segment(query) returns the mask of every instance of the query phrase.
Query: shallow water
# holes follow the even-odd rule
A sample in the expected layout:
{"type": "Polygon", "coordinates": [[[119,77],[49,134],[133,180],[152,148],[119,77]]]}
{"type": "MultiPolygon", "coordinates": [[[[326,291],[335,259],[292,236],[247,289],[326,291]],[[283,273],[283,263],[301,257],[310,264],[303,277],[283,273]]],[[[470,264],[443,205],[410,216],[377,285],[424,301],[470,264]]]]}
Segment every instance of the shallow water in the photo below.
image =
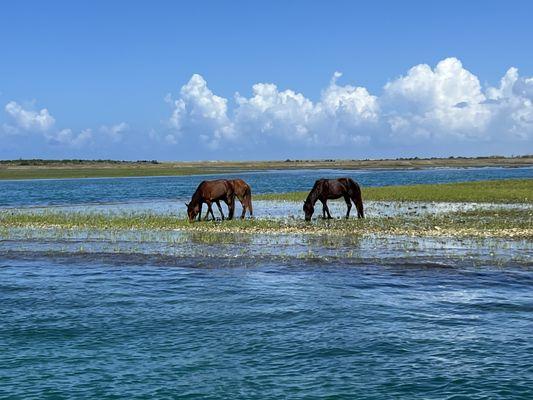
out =
{"type": "MultiPolygon", "coordinates": [[[[253,398],[424,399],[462,398],[533,399],[533,242],[525,240],[388,237],[339,237],[304,235],[216,234],[173,231],[101,231],[0,228],[0,398],[97,398],[105,399],[132,398],[249,399],[253,398]]],[[[0,208],[33,207],[32,212],[64,211],[118,213],[154,212],[183,216],[182,206],[174,200],[189,193],[202,177],[0,182],[0,208]]],[[[245,177],[260,192],[306,189],[317,176],[349,175],[369,185],[531,177],[533,169],[486,169],[464,170],[382,171],[291,171],[251,173],[245,177]]],[[[367,216],[419,215],[477,208],[532,207],[528,205],[484,205],[476,204],[367,202],[367,216]]],[[[255,203],[257,218],[301,218],[300,202],[264,201],[255,203]]],[[[345,213],[344,202],[332,202],[331,210],[337,217],[345,213]]]]}
{"type": "Polygon", "coordinates": [[[254,193],[265,193],[299,191],[309,190],[317,178],[324,177],[333,177],[350,176],[364,186],[400,185],[424,183],[438,183],[492,179],[533,178],[533,168],[491,168],[485,168],[398,170],[305,170],[248,172],[219,175],[207,175],[168,177],[118,178],[35,180],[0,181],[0,207],[39,206],[57,204],[69,205],[95,203],[125,202],[129,203],[156,200],[184,200],[190,197],[199,183],[204,179],[228,178],[238,176],[246,180],[252,187],[254,193]]]}
{"type": "MultiPolygon", "coordinates": [[[[65,206],[27,207],[0,209],[0,213],[6,212],[11,213],[33,214],[62,213],[101,214],[109,216],[153,214],[169,216],[185,219],[187,218],[185,206],[180,202],[162,200],[146,202],[127,202],[107,204],[96,204],[65,206]]],[[[366,218],[403,216],[408,217],[418,217],[428,215],[436,215],[453,212],[463,212],[477,210],[533,210],[533,205],[524,203],[504,204],[495,203],[425,202],[371,201],[365,201],[365,214],[366,218]]],[[[302,201],[270,200],[254,200],[253,204],[254,210],[254,218],[259,219],[280,220],[303,219],[302,201]]],[[[329,200],[328,204],[332,217],[337,219],[345,217],[347,208],[344,200],[329,200]]],[[[318,204],[312,219],[322,219],[322,208],[318,204]]],[[[235,216],[240,217],[243,207],[236,201],[235,216]]],[[[215,216],[217,220],[221,220],[221,216],[216,206],[213,206],[215,216]]],[[[349,217],[356,218],[357,214],[356,208],[352,207],[349,217]]],[[[222,203],[224,216],[228,217],[228,210],[226,205],[222,203]]],[[[206,212],[207,207],[203,206],[202,217],[206,212]]],[[[249,218],[248,212],[245,218],[249,218]]]]}
{"type": "Polygon", "coordinates": [[[278,259],[283,260],[297,258],[328,262],[333,260],[365,263],[372,262],[389,262],[401,264],[403,259],[415,259],[432,263],[434,259],[443,259],[451,263],[468,259],[478,263],[497,266],[509,263],[529,265],[533,262],[533,244],[529,239],[511,240],[495,238],[468,238],[389,236],[335,236],[296,234],[246,234],[173,231],[152,231],[78,230],[10,228],[0,241],[0,254],[13,256],[20,255],[26,257],[54,254],[91,257],[100,254],[114,254],[118,259],[133,255],[145,257],[184,258],[226,258],[235,262],[242,258],[257,259],[278,259]]]}
{"type": "Polygon", "coordinates": [[[496,268],[489,265],[474,265],[467,259],[460,261],[381,263],[344,262],[306,259],[208,258],[164,258],[123,255],[22,256],[2,257],[0,288],[0,397],[7,398],[245,398],[309,398],[426,399],[459,398],[530,399],[533,395],[533,334],[533,269],[511,262],[496,268]]]}

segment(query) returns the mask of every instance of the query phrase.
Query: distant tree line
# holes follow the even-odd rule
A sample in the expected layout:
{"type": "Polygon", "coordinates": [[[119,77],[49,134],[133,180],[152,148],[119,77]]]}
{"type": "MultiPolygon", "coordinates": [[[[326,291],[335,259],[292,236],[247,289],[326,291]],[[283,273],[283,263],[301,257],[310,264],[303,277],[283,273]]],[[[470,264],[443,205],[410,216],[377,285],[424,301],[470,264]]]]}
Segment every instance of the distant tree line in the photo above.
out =
{"type": "MultiPolygon", "coordinates": [[[[59,159],[55,160],[51,159],[17,159],[15,160],[0,160],[0,165],[33,166],[62,165],[80,165],[111,164],[116,165],[123,164],[127,165],[140,164],[161,164],[161,162],[154,160],[142,160],[132,161],[105,159],[97,159],[93,160],[83,159],[59,159]]],[[[323,162],[330,163],[341,161],[350,161],[354,162],[367,161],[403,161],[426,160],[435,160],[456,159],[460,160],[477,159],[509,159],[532,158],[533,154],[515,155],[508,157],[495,155],[489,156],[466,157],[462,156],[436,157],[401,157],[394,159],[361,159],[343,160],[331,159],[313,160],[291,159],[287,159],[283,162],[290,163],[323,162]]]]}
{"type": "MultiPolygon", "coordinates": [[[[484,156],[471,157],[461,156],[437,157],[400,157],[393,159],[354,159],[348,160],[353,162],[364,161],[403,161],[426,160],[433,160],[458,159],[462,160],[473,159],[503,159],[507,158],[512,159],[528,158],[532,158],[533,154],[522,155],[502,156],[498,155],[484,156]]],[[[333,159],[311,160],[291,159],[287,159],[283,162],[289,163],[290,162],[296,163],[309,162],[329,162],[348,161],[343,159],[333,159]]]]}
{"type": "Polygon", "coordinates": [[[62,164],[66,164],[70,165],[75,164],[81,165],[94,164],[160,164],[160,162],[156,160],[146,160],[128,161],[122,160],[100,159],[95,160],[73,159],[63,159],[59,160],[47,159],[20,159],[16,160],[0,160],[0,164],[6,164],[24,166],[41,166],[62,164]]]}

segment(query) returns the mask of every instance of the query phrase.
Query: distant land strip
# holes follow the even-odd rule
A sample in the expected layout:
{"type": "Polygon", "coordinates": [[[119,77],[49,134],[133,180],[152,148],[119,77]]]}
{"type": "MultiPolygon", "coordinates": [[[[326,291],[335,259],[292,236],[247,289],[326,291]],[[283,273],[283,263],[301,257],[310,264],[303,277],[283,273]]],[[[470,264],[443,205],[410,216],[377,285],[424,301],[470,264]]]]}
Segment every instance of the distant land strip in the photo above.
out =
{"type": "Polygon", "coordinates": [[[483,167],[528,167],[533,166],[533,154],[513,157],[489,156],[484,157],[412,158],[384,159],[342,160],[329,159],[319,160],[298,160],[290,159],[274,161],[229,161],[163,162],[155,160],[126,161],[116,160],[87,160],[75,159],[55,160],[33,159],[7,160],[0,160],[0,179],[47,179],[70,178],[123,177],[162,176],[175,176],[205,174],[234,173],[243,171],[297,169],[396,169],[415,168],[413,169],[448,167],[452,168],[483,167]]]}

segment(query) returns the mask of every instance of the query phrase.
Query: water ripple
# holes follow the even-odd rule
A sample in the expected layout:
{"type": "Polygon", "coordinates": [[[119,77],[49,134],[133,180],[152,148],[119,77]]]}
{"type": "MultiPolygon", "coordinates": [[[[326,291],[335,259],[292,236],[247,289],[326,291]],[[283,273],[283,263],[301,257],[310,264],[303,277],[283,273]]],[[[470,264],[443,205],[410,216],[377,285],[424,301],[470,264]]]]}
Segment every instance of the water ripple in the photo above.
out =
{"type": "Polygon", "coordinates": [[[533,270],[512,263],[500,268],[461,266],[436,260],[437,269],[414,263],[404,270],[400,264],[384,266],[335,261],[319,265],[313,261],[292,259],[281,262],[270,258],[237,261],[209,259],[198,269],[199,258],[171,259],[133,256],[128,260],[111,256],[86,258],[66,255],[55,257],[3,258],[1,263],[0,304],[0,397],[21,398],[233,398],[352,398],[451,399],[464,398],[527,399],[533,397],[533,270]]]}

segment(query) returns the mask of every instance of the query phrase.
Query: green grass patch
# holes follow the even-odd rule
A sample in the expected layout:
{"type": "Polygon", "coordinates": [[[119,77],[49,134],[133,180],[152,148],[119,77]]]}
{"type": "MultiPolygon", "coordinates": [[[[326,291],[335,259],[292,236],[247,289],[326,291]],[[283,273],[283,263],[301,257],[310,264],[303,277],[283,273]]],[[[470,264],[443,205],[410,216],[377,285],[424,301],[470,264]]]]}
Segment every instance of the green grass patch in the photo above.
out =
{"type": "MultiPolygon", "coordinates": [[[[209,168],[187,167],[176,168],[172,167],[155,167],[133,166],[119,166],[115,167],[107,167],[103,168],[95,167],[69,168],[49,168],[45,167],[0,169],[0,179],[56,179],[73,178],[130,177],[157,176],[178,176],[217,173],[221,171],[209,168]]],[[[221,172],[229,172],[229,170],[225,170],[221,172]]]]}
{"type": "MultiPolygon", "coordinates": [[[[386,201],[444,202],[517,203],[533,203],[533,179],[514,179],[512,180],[501,180],[437,184],[431,184],[400,186],[368,187],[362,187],[363,200],[386,201]]],[[[256,195],[253,199],[264,200],[275,200],[304,201],[309,192],[292,192],[288,193],[279,193],[256,195]]]]}
{"type": "Polygon", "coordinates": [[[478,210],[437,215],[384,217],[346,220],[316,220],[311,223],[306,223],[302,219],[268,220],[264,219],[248,220],[237,220],[218,222],[201,222],[189,223],[186,219],[175,216],[165,216],[147,213],[115,215],[60,212],[34,213],[18,212],[0,212],[0,224],[5,228],[12,227],[34,229],[70,229],[107,230],[179,230],[195,232],[254,234],[305,234],[353,236],[370,234],[383,235],[442,236],[533,238],[533,211],[526,209],[499,210],[478,210]]]}
{"type": "Polygon", "coordinates": [[[395,169],[445,167],[479,167],[488,166],[511,167],[521,167],[533,165],[533,156],[529,155],[518,157],[501,157],[497,156],[470,158],[458,157],[421,159],[417,157],[411,158],[372,160],[295,160],[261,161],[224,161],[174,162],[142,161],[132,162],[109,160],[0,160],[0,179],[86,178],[97,177],[171,176],[218,173],[234,173],[253,170],[318,169],[330,168],[351,170],[370,169],[395,169]]]}

